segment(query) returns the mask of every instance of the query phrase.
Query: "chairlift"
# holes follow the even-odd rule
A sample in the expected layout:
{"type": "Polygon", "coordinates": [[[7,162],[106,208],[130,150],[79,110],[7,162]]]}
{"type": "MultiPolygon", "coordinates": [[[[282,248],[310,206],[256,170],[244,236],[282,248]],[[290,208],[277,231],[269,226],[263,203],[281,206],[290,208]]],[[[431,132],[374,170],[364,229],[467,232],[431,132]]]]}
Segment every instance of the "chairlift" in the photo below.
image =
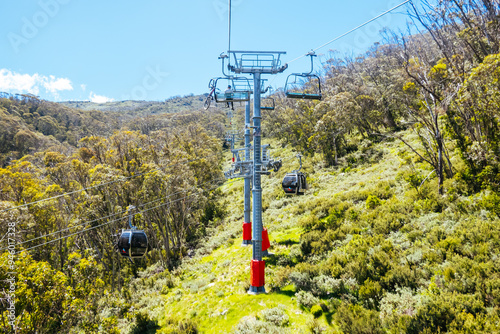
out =
{"type": "Polygon", "coordinates": [[[301,168],[302,168],[301,155],[297,155],[300,162],[300,168],[291,172],[286,174],[282,182],[282,186],[284,191],[286,195],[304,195],[305,191],[308,187],[306,179],[306,175],[302,172],[300,172],[301,168]]]}
{"type": "Polygon", "coordinates": [[[287,98],[305,99],[316,100],[321,100],[322,96],[321,89],[321,84],[319,76],[313,73],[313,57],[318,56],[312,51],[306,54],[311,57],[311,70],[307,73],[293,73],[288,76],[286,80],[284,91],[287,98]]]}
{"type": "MultiPolygon", "coordinates": [[[[261,100],[261,110],[274,110],[275,108],[275,102],[273,98],[268,95],[267,97],[263,97],[261,100]]],[[[263,89],[263,93],[270,92],[272,91],[272,87],[270,86],[268,86],[264,91],[263,89]]]]}
{"type": "Polygon", "coordinates": [[[118,239],[117,246],[118,251],[122,257],[127,257],[130,259],[138,258],[142,258],[146,254],[148,250],[148,240],[146,235],[143,230],[139,230],[134,226],[132,226],[132,215],[130,211],[136,208],[130,205],[129,210],[129,223],[130,229],[122,230],[121,234],[118,239]]]}
{"type": "Polygon", "coordinates": [[[215,84],[215,90],[214,95],[217,103],[240,102],[250,101],[251,87],[248,78],[244,77],[220,77],[215,79],[214,86],[215,84]]]}
{"type": "Polygon", "coordinates": [[[269,97],[264,97],[266,98],[261,99],[261,110],[274,110],[275,108],[275,102],[273,98],[269,97]]]}

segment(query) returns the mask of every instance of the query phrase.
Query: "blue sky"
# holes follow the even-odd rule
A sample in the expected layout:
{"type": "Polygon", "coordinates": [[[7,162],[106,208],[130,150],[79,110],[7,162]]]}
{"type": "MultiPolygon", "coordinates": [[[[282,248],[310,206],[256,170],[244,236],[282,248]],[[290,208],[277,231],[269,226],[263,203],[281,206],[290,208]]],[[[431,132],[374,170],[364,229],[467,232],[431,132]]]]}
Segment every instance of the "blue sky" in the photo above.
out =
{"type": "MultiPolygon", "coordinates": [[[[130,1],[64,0],[4,1],[0,13],[0,90],[12,93],[31,93],[52,101],[77,100],[92,100],[98,102],[129,99],[164,100],[172,96],[206,93],[209,79],[221,75],[221,66],[218,56],[228,48],[227,0],[187,0],[181,1],[161,0],[130,1]]],[[[386,0],[380,1],[367,0],[347,1],[325,0],[232,0],[233,5],[231,46],[233,50],[265,50],[288,51],[282,61],[291,60],[317,47],[403,1],[386,0]]],[[[383,28],[405,29],[406,7],[402,7],[340,40],[318,51],[317,67],[325,60],[330,48],[349,54],[358,54],[380,39],[379,31],[383,28]]],[[[282,86],[288,73],[308,71],[308,58],[294,62],[281,76],[266,76],[275,88],[282,86]]]]}

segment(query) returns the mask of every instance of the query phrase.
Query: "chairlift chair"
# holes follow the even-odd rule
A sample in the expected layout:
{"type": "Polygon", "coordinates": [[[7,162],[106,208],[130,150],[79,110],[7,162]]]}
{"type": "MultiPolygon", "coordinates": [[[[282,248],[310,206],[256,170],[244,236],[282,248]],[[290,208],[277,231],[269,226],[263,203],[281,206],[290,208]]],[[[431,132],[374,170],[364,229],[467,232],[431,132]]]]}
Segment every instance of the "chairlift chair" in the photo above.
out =
{"type": "Polygon", "coordinates": [[[275,102],[273,98],[269,97],[264,97],[266,98],[261,99],[261,110],[274,110],[275,108],[275,102]]]}
{"type": "Polygon", "coordinates": [[[266,96],[261,99],[261,110],[274,110],[275,108],[275,100],[271,97],[270,96],[272,89],[271,85],[264,89],[266,90],[262,90],[263,93],[267,93],[269,90],[269,95],[266,96]]]}
{"type": "Polygon", "coordinates": [[[318,100],[322,100],[321,85],[319,76],[313,73],[313,57],[317,56],[314,52],[310,51],[307,55],[311,57],[311,70],[307,73],[293,73],[288,76],[286,80],[285,85],[284,91],[287,98],[318,100]]]}
{"type": "Polygon", "coordinates": [[[248,78],[244,77],[220,77],[215,79],[215,85],[216,89],[214,95],[217,103],[238,102],[244,102],[250,100],[251,88],[248,78]],[[232,86],[231,87],[232,92],[225,93],[225,91],[228,86],[232,86]],[[225,86],[221,88],[223,84],[225,86]]]}

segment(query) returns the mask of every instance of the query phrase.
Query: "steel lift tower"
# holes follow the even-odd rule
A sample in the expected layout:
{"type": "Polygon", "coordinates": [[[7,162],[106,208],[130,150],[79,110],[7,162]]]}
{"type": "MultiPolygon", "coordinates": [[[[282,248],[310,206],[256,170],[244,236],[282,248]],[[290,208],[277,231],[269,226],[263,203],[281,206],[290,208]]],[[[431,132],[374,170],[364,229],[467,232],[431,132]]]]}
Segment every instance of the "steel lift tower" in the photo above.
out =
{"type": "Polygon", "coordinates": [[[229,62],[228,69],[237,74],[251,74],[253,78],[254,95],[253,106],[253,136],[254,140],[253,151],[254,155],[253,160],[253,173],[252,177],[253,183],[252,195],[253,203],[252,255],[251,268],[251,285],[248,293],[253,294],[265,293],[265,262],[263,261],[262,240],[263,225],[262,216],[262,198],[261,175],[269,173],[263,168],[261,137],[262,136],[261,121],[261,77],[262,74],[277,74],[282,72],[287,68],[286,64],[281,66],[280,56],[287,53],[283,51],[234,51],[228,50],[229,62]]]}

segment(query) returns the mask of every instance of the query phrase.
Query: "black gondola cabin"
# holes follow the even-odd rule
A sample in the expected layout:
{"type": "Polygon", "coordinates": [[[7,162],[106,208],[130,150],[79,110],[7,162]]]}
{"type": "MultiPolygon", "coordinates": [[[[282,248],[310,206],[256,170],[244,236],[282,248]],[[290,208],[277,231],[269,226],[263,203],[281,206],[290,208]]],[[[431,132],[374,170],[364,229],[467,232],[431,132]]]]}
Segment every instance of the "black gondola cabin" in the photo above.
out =
{"type": "Polygon", "coordinates": [[[290,173],[286,174],[282,182],[283,189],[287,195],[303,195],[307,187],[306,177],[304,173],[300,172],[295,173],[290,173]]]}
{"type": "Polygon", "coordinates": [[[146,234],[143,230],[128,229],[122,231],[118,241],[118,250],[120,254],[124,257],[135,258],[140,258],[144,256],[147,252],[148,248],[148,242],[146,234]]]}

